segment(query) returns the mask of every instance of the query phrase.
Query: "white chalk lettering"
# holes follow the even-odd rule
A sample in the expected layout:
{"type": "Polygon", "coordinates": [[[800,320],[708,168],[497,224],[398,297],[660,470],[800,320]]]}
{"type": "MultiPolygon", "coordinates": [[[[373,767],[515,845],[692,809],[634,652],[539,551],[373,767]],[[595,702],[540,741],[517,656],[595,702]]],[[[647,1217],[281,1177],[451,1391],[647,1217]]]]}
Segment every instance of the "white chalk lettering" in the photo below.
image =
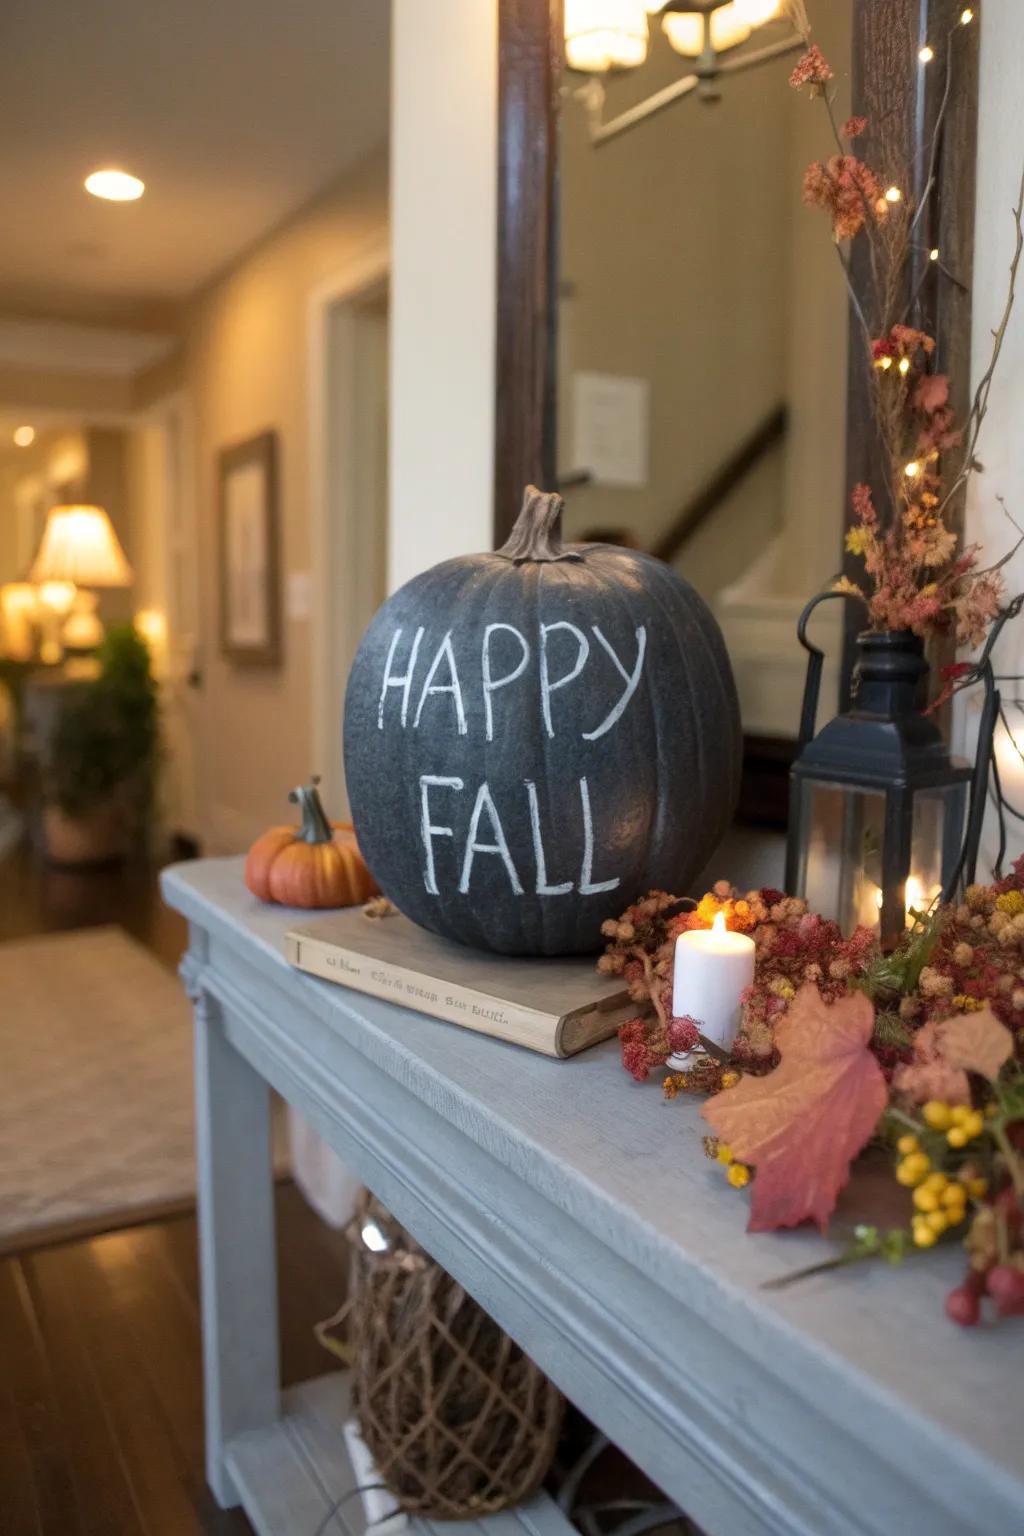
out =
{"type": "Polygon", "coordinates": [[[509,623],[496,622],[487,625],[483,637],[481,659],[486,730],[486,741],[493,741],[493,708],[491,695],[500,688],[504,687],[518,679],[526,669],[530,655],[530,646],[520,631],[509,623]],[[490,653],[491,635],[498,630],[504,630],[515,636],[522,649],[521,657],[515,669],[496,680],[492,675],[490,653]]]}
{"type": "Polygon", "coordinates": [[[531,828],[536,869],[536,880],[535,891],[537,895],[560,895],[570,893],[573,889],[573,881],[552,885],[548,883],[545,852],[542,838],[537,790],[534,781],[525,781],[529,802],[531,828]]]}
{"type": "Polygon", "coordinates": [[[584,829],[584,848],[579,887],[580,895],[598,894],[617,888],[620,882],[619,877],[599,882],[592,881],[593,867],[594,843],[593,823],[587,778],[581,776],[579,783],[584,829]]]}
{"type": "Polygon", "coordinates": [[[557,621],[550,624],[540,624],[540,672],[542,711],[545,727],[549,737],[555,737],[551,714],[551,695],[571,682],[581,673],[589,655],[589,643],[584,633],[576,626],[568,621],[557,621]],[[569,631],[576,639],[578,648],[573,668],[554,682],[550,680],[547,651],[547,637],[557,630],[569,631]]]}
{"type": "Polygon", "coordinates": [[[637,656],[632,672],[627,672],[613,648],[597,625],[592,626],[594,635],[607,652],[626,684],[625,690],[613,708],[599,726],[593,731],[583,733],[583,740],[593,741],[607,733],[620,719],[638,685],[644,661],[646,645],[646,627],[642,626],[636,629],[637,656]]]}
{"type": "Polygon", "coordinates": [[[466,735],[467,727],[461,687],[451,642],[451,633],[450,629],[445,635],[435,655],[425,678],[412,728],[418,728],[426,699],[431,695],[451,694],[455,705],[458,735],[466,735]],[[446,660],[450,682],[434,684],[434,679],[442,660],[446,660]]]}
{"type": "Polygon", "coordinates": [[[438,836],[455,837],[452,827],[432,824],[430,820],[429,793],[431,787],[445,787],[460,791],[464,788],[462,778],[427,775],[420,775],[421,832],[425,855],[424,880],[426,890],[431,894],[439,895],[434,859],[433,838],[438,836]]]}
{"type": "Polygon", "coordinates": [[[400,688],[402,692],[401,714],[400,716],[402,728],[406,726],[412,677],[414,672],[419,648],[424,632],[423,626],[417,628],[411,649],[407,673],[400,676],[392,674],[392,666],[396,650],[403,631],[400,625],[393,634],[386,661],[384,675],[378,708],[378,728],[383,730],[384,720],[384,711],[388,688],[400,688]]]}
{"type": "Polygon", "coordinates": [[[470,823],[460,881],[458,888],[461,894],[468,893],[474,858],[477,853],[498,854],[504,863],[514,894],[523,895],[523,887],[519,878],[486,780],[481,785],[477,795],[470,823]],[[489,818],[494,838],[494,843],[480,843],[478,839],[481,818],[485,810],[489,818]]]}

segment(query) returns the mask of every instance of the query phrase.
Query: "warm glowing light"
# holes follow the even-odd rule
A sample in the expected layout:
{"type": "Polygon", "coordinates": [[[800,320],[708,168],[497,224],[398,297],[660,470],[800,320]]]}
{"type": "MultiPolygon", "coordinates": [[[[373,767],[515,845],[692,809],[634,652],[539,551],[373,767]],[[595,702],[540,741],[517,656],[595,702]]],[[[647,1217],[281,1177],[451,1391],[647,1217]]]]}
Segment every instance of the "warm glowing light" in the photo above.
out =
{"type": "Polygon", "coordinates": [[[34,428],[29,425],[24,425],[16,428],[13,434],[13,441],[16,446],[23,448],[31,446],[35,439],[36,434],[34,428]]]}
{"type": "Polygon", "coordinates": [[[135,201],[141,197],[145,190],[144,182],[131,174],[115,168],[104,168],[92,172],[85,178],[84,187],[91,194],[100,199],[117,202],[135,201]]]}
{"type": "Polygon", "coordinates": [[[764,24],[779,17],[783,11],[783,0],[733,0],[733,6],[739,18],[753,28],[764,24]]]}
{"type": "MultiPolygon", "coordinates": [[[[919,877],[912,874],[907,877],[904,893],[906,921],[910,923],[913,912],[921,912],[929,910],[941,893],[941,886],[935,885],[926,893],[923,883],[919,877]]],[[[874,902],[877,909],[881,913],[883,902],[883,893],[880,887],[874,887],[874,902]]]]}
{"type": "Polygon", "coordinates": [[[80,590],[76,595],[72,609],[63,627],[61,634],[62,643],[66,649],[78,651],[95,650],[103,640],[104,628],[97,610],[99,598],[97,593],[80,590]]]}
{"type": "Polygon", "coordinates": [[[361,1237],[364,1244],[370,1251],[377,1253],[386,1251],[388,1247],[388,1240],[376,1222],[369,1220],[363,1226],[361,1230],[361,1237]]]}
{"type": "Polygon", "coordinates": [[[973,20],[975,14],[973,8],[967,7],[961,12],[960,19],[961,24],[966,25],[970,24],[973,20]]]}
{"type": "Polygon", "coordinates": [[[152,650],[159,652],[166,645],[167,635],[167,624],[165,614],[158,608],[139,609],[135,614],[133,620],[134,627],[152,650]]]}
{"type": "Polygon", "coordinates": [[[917,461],[911,461],[906,464],[904,472],[907,478],[913,479],[919,474],[920,466],[917,461]]]}
{"type": "Polygon", "coordinates": [[[54,579],[42,582],[38,588],[38,599],[41,604],[55,614],[63,615],[70,612],[76,596],[76,586],[72,581],[54,579]]]}
{"type": "MultiPolygon", "coordinates": [[[[740,12],[740,0],[731,1],[712,12],[706,18],[710,25],[711,44],[715,52],[723,52],[746,41],[750,37],[751,23],[740,12]]],[[[698,57],[703,50],[705,17],[697,13],[668,13],[663,17],[662,28],[670,44],[675,51],[687,57],[698,57]]]]}
{"type": "Polygon", "coordinates": [[[724,912],[720,911],[714,917],[711,930],[713,935],[720,936],[726,934],[726,922],[724,912]]]}
{"type": "Polygon", "coordinates": [[[898,364],[900,374],[905,377],[909,373],[911,365],[909,358],[903,357],[898,364]]]}
{"type": "Polygon", "coordinates": [[[929,253],[929,260],[933,262],[938,262],[940,253],[938,248],[932,248],[929,253]]]}
{"type": "Polygon", "coordinates": [[[123,587],[132,584],[133,574],[107,513],[101,507],[86,505],[55,506],[49,513],[38,552],[29,577],[36,582],[62,581],[90,587],[123,587]]]}
{"type": "Polygon", "coordinates": [[[34,586],[26,582],[12,582],[0,586],[0,630],[3,653],[12,660],[27,661],[31,659],[34,647],[33,623],[37,612],[37,592],[34,586]]]}
{"type": "Polygon", "coordinates": [[[902,192],[897,186],[890,186],[886,191],[884,195],[887,202],[891,204],[896,204],[900,202],[902,198],[902,192]]]}
{"type": "Polygon", "coordinates": [[[927,63],[932,61],[934,57],[934,49],[929,45],[925,45],[919,51],[918,58],[923,63],[927,63]]]}
{"type": "Polygon", "coordinates": [[[885,372],[892,367],[892,359],[889,355],[884,355],[877,359],[876,366],[885,372]]]}
{"type": "Polygon", "coordinates": [[[589,74],[601,74],[617,68],[630,68],[642,65],[647,55],[648,33],[647,15],[643,0],[565,0],[564,29],[566,63],[570,69],[589,74]]]}

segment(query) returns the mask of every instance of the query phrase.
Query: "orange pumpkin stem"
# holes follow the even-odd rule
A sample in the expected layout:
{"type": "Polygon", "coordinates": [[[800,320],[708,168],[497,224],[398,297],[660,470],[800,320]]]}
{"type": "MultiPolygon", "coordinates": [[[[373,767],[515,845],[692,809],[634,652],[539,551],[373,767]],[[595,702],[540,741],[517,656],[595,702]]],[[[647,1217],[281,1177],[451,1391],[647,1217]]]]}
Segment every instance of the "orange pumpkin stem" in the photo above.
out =
{"type": "Polygon", "coordinates": [[[302,820],[297,840],[313,845],[333,842],[333,832],[320,798],[317,786],[320,780],[315,776],[308,785],[297,787],[289,792],[288,800],[300,806],[302,820]]]}

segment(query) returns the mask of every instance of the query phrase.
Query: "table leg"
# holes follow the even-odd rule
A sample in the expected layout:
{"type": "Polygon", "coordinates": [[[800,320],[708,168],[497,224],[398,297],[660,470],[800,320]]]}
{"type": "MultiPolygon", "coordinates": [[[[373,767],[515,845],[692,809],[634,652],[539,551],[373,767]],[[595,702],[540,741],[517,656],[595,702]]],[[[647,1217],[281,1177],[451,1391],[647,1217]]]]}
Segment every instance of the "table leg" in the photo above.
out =
{"type": "Polygon", "coordinates": [[[226,1039],[220,1006],[203,991],[195,1000],[195,1089],[207,1480],[222,1508],[237,1505],[240,1500],[224,1461],[224,1448],[240,1431],[267,1426],[278,1417],[280,1382],[269,1087],[226,1039]]]}

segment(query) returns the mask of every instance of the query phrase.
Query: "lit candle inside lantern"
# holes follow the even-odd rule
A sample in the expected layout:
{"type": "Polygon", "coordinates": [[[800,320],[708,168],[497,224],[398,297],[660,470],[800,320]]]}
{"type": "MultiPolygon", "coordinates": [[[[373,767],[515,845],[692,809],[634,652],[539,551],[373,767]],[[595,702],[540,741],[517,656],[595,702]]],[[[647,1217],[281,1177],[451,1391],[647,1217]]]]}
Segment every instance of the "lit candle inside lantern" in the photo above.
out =
{"type": "MultiPolygon", "coordinates": [[[[680,935],[676,942],[674,962],[673,1016],[693,1018],[703,1036],[726,1052],[730,1050],[739,1026],[741,994],[755,981],[755,944],[748,935],[726,930],[724,913],[718,912],[710,930],[691,930],[680,935]]],[[[670,1057],[669,1066],[681,1065],[670,1057]]]]}

